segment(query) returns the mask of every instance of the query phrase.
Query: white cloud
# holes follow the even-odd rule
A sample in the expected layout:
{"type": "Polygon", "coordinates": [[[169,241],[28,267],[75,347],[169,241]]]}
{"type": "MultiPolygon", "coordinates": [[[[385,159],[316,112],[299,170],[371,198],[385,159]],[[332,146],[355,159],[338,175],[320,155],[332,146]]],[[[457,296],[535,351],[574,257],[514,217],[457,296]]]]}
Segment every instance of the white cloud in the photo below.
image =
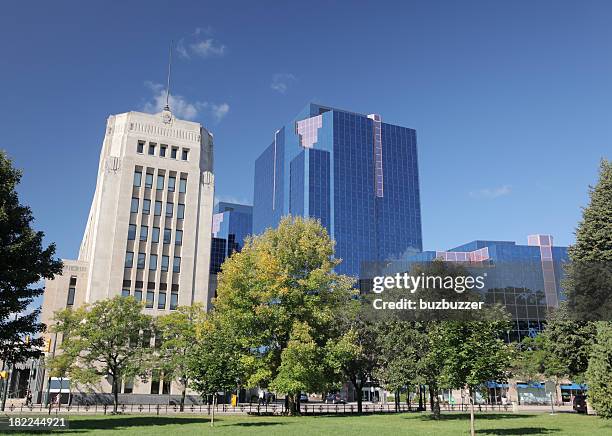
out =
{"type": "Polygon", "coordinates": [[[508,195],[511,193],[511,186],[508,185],[504,185],[499,187],[485,188],[480,189],[475,191],[470,191],[470,196],[476,198],[482,198],[493,199],[508,195]]]}
{"type": "Polygon", "coordinates": [[[282,94],[286,93],[290,85],[297,81],[297,78],[293,74],[289,73],[278,73],[273,75],[272,80],[270,87],[274,90],[282,94]]]}
{"type": "MultiPolygon", "coordinates": [[[[198,101],[190,102],[184,96],[170,94],[169,99],[169,105],[173,114],[180,119],[194,120],[204,112],[213,117],[217,123],[228,114],[230,108],[227,103],[217,104],[205,101],[198,101]]],[[[143,111],[151,113],[156,113],[161,111],[164,107],[166,103],[166,91],[164,85],[148,81],[144,83],[153,93],[152,99],[146,102],[143,106],[143,111]]]]}
{"type": "Polygon", "coordinates": [[[216,56],[223,56],[226,51],[226,46],[218,42],[211,38],[208,39],[197,41],[188,45],[192,53],[203,58],[206,58],[216,56]]]}
{"type": "Polygon", "coordinates": [[[216,104],[211,104],[210,106],[214,117],[219,121],[224,117],[226,116],[229,111],[230,107],[227,103],[222,103],[218,105],[216,104]]]}
{"type": "Polygon", "coordinates": [[[182,37],[178,42],[176,46],[176,50],[180,57],[185,59],[189,59],[191,57],[190,56],[184,44],[184,40],[182,37]]]}

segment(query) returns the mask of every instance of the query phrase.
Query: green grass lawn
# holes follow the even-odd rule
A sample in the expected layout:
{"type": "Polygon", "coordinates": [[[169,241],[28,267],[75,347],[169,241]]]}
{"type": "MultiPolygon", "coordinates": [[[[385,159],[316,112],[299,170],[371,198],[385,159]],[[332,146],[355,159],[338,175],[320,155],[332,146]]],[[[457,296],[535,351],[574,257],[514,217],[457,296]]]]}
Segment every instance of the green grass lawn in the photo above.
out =
{"type": "MultiPolygon", "coordinates": [[[[269,436],[278,435],[356,435],[367,434],[375,436],[394,435],[469,435],[469,415],[454,413],[443,414],[443,419],[437,422],[430,419],[428,414],[409,413],[383,415],[295,417],[224,416],[216,418],[215,428],[210,428],[208,416],[154,416],[132,415],[110,416],[70,416],[70,428],[62,433],[99,434],[111,431],[118,435],[155,435],[174,436],[180,434],[200,434],[241,435],[264,434],[269,436]]],[[[612,435],[612,423],[596,417],[561,413],[552,416],[546,413],[536,414],[519,413],[515,414],[500,414],[489,413],[477,415],[476,424],[477,434],[486,435],[612,435]]],[[[26,433],[9,432],[13,435],[26,433]]]]}

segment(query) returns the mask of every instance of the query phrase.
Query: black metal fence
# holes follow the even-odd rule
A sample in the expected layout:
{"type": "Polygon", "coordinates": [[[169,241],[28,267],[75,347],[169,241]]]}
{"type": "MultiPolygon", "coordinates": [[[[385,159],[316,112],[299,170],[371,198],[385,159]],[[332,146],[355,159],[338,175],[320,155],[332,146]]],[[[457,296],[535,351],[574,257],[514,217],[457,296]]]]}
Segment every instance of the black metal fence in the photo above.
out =
{"type": "MultiPolygon", "coordinates": [[[[78,405],[54,405],[50,408],[42,404],[38,405],[11,405],[6,407],[6,412],[13,413],[25,413],[78,414],[97,413],[108,414],[113,413],[113,406],[106,404],[78,405]]],[[[192,404],[184,406],[184,412],[180,412],[180,407],[174,404],[170,405],[154,404],[120,404],[117,412],[133,414],[153,414],[158,415],[180,413],[211,414],[213,406],[192,404]]],[[[284,403],[273,403],[260,405],[253,403],[248,403],[235,406],[227,404],[219,404],[215,406],[215,413],[222,414],[283,415],[287,411],[284,403]]],[[[312,404],[302,403],[300,412],[305,415],[354,414],[358,413],[357,403],[339,404],[332,404],[316,403],[312,404]]],[[[392,403],[363,403],[361,413],[368,414],[375,414],[417,412],[419,408],[414,405],[401,404],[397,406],[392,403]]],[[[512,410],[510,404],[500,405],[478,404],[474,407],[479,412],[508,412],[512,410]]],[[[441,410],[453,412],[469,412],[469,404],[441,404],[441,410]]]]}

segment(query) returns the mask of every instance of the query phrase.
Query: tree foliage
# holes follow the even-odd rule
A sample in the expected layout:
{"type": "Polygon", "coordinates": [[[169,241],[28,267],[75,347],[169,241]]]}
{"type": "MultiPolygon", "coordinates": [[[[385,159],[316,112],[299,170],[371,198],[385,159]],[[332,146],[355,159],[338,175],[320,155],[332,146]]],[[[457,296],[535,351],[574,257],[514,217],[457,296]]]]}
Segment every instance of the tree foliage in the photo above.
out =
{"type": "Polygon", "coordinates": [[[184,410],[186,391],[189,383],[188,370],[189,355],[193,352],[193,347],[197,340],[197,327],[204,322],[206,314],[201,304],[195,304],[191,306],[179,306],[175,312],[158,317],[155,321],[156,336],[161,339],[153,364],[157,369],[162,371],[165,379],[177,379],[181,385],[180,411],[184,410]]]}
{"type": "Polygon", "coordinates": [[[597,322],[596,328],[597,332],[595,344],[593,345],[586,377],[588,388],[588,395],[598,415],[608,419],[612,419],[612,323],[608,322],[597,322]]]}
{"type": "Polygon", "coordinates": [[[62,271],[62,261],[54,258],[56,245],[50,244],[45,248],[43,242],[44,234],[32,228],[33,216],[30,208],[20,203],[16,188],[21,178],[21,172],[13,167],[5,152],[0,150],[0,360],[14,364],[40,355],[40,350],[44,338],[36,336],[45,330],[45,325],[37,321],[40,313],[40,308],[27,312],[26,310],[36,297],[43,293],[43,289],[33,286],[42,279],[50,279],[62,271]]]}
{"type": "Polygon", "coordinates": [[[100,377],[109,377],[114,397],[114,412],[117,413],[118,395],[122,380],[138,376],[144,377],[149,366],[151,350],[146,340],[149,336],[143,333],[151,331],[153,327],[152,318],[148,315],[142,313],[143,306],[133,298],[117,296],[111,299],[98,301],[90,305],[85,305],[75,310],[66,309],[56,313],[54,331],[62,335],[61,352],[69,356],[73,363],[69,371],[70,377],[80,383],[95,385],[100,382],[100,377]]]}
{"type": "MultiPolygon", "coordinates": [[[[299,371],[292,373],[289,366],[283,362],[309,350],[313,344],[322,349],[326,348],[328,341],[339,337],[341,333],[337,327],[337,319],[351,307],[354,279],[337,274],[332,270],[340,261],[333,258],[333,242],[319,222],[311,219],[284,217],[276,229],[269,229],[263,234],[247,241],[242,251],[233,255],[224,263],[219,277],[218,296],[214,301],[215,311],[219,323],[234,332],[242,351],[240,359],[244,373],[244,384],[251,387],[272,385],[287,388],[304,384],[309,378],[299,371]],[[285,351],[291,344],[291,350],[285,351]]],[[[287,392],[292,399],[299,398],[299,391],[287,392]]],[[[331,371],[324,371],[320,377],[331,375],[331,371]]],[[[316,385],[323,385],[323,381],[319,380],[316,385]]]]}

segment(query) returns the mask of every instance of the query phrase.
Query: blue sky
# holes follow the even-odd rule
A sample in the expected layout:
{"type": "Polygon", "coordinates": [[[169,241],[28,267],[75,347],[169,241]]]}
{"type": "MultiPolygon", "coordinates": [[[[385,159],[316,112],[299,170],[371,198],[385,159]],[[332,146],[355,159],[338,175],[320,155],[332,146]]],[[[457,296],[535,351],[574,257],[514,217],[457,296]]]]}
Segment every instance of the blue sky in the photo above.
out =
{"type": "Polygon", "coordinates": [[[0,16],[1,69],[0,148],[6,149],[25,173],[20,190],[22,200],[32,206],[37,224],[57,246],[60,257],[74,258],[78,249],[94,189],[99,154],[107,115],[132,110],[154,109],[164,83],[169,40],[176,41],[172,86],[175,112],[204,123],[216,136],[215,165],[218,199],[251,202],[254,158],[272,141],[273,132],[311,101],[364,113],[381,113],[384,121],[415,128],[418,134],[424,249],[444,249],[475,239],[515,240],[524,244],[528,233],[552,233],[559,245],[571,243],[581,207],[587,203],[587,186],[595,182],[599,158],[611,156],[612,144],[612,3],[603,1],[433,1],[407,2],[313,1],[303,2],[260,1],[128,2],[4,2],[0,16]]]}

